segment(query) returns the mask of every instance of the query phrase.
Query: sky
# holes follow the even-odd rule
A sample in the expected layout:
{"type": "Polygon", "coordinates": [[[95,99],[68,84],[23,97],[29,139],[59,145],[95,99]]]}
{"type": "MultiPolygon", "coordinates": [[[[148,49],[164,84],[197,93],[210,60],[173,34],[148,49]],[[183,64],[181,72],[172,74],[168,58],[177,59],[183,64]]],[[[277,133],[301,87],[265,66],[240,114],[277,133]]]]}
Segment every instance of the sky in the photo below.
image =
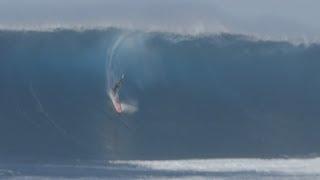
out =
{"type": "Polygon", "coordinates": [[[320,6],[320,0],[0,0],[0,28],[19,28],[32,29],[53,27],[107,27],[111,26],[145,30],[160,31],[166,31],[191,34],[225,32],[233,33],[250,34],[266,37],[283,38],[303,38],[311,40],[320,37],[320,12],[318,9],[320,6]]]}

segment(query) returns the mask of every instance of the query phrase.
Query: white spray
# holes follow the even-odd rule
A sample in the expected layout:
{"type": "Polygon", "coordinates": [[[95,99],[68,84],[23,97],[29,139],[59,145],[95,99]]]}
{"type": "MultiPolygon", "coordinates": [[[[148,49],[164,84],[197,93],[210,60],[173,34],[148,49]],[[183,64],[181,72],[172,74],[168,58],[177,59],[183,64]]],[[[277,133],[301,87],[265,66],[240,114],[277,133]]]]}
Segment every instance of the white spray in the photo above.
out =
{"type": "MultiPolygon", "coordinates": [[[[106,90],[108,95],[110,99],[112,99],[111,92],[112,86],[113,86],[115,82],[119,77],[116,76],[116,71],[118,68],[114,66],[113,59],[115,58],[113,58],[118,48],[128,35],[129,34],[124,34],[118,38],[112,47],[108,52],[107,60],[109,59],[108,63],[107,61],[106,64],[106,81],[107,79],[106,86],[106,90]]],[[[125,113],[133,113],[137,111],[138,109],[139,108],[135,105],[126,103],[127,102],[121,102],[122,111],[125,113]]]]}

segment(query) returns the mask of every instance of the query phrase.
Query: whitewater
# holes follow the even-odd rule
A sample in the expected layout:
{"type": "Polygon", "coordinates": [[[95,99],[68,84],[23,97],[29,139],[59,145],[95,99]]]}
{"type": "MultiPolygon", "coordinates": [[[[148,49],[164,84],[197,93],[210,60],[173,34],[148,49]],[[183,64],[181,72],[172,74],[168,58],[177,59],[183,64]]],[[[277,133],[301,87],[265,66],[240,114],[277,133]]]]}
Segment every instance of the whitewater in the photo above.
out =
{"type": "Polygon", "coordinates": [[[107,178],[136,179],[318,179],[320,176],[320,172],[319,168],[320,162],[318,158],[313,159],[203,159],[181,160],[166,160],[148,161],[138,160],[129,161],[83,162],[79,161],[75,162],[50,164],[46,163],[42,164],[38,163],[34,164],[27,163],[19,164],[0,164],[0,177],[12,179],[68,179],[103,179],[107,178]]]}

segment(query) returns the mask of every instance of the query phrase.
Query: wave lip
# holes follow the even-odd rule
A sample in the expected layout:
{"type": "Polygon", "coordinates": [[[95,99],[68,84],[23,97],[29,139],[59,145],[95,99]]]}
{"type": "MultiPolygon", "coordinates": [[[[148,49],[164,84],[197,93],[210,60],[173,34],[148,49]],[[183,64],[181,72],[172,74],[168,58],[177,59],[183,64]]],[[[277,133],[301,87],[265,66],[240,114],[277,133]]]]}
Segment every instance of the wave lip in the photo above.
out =
{"type": "Polygon", "coordinates": [[[106,24],[102,23],[101,25],[93,24],[94,25],[68,24],[59,24],[25,25],[0,25],[0,31],[20,31],[25,32],[29,31],[38,32],[53,32],[66,30],[71,31],[81,32],[90,31],[106,31],[116,29],[120,31],[127,32],[157,33],[170,34],[177,36],[180,36],[180,38],[188,38],[208,36],[215,36],[219,35],[228,34],[238,36],[244,36],[252,40],[257,41],[266,41],[283,42],[287,42],[291,43],[295,45],[305,45],[320,44],[320,36],[315,35],[309,36],[302,34],[297,34],[293,35],[287,34],[285,32],[278,35],[273,35],[266,33],[263,34],[254,32],[237,31],[229,30],[226,28],[222,28],[215,30],[204,30],[203,28],[195,27],[188,30],[185,28],[181,28],[181,30],[178,30],[155,26],[145,28],[143,27],[134,27],[130,25],[116,24],[106,24]]]}

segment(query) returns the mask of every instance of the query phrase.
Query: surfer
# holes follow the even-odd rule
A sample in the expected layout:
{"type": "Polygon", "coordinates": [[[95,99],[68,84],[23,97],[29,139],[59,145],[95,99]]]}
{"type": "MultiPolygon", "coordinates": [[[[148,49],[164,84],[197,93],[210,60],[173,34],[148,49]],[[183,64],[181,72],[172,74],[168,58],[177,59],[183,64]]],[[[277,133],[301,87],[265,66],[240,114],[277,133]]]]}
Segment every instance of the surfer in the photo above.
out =
{"type": "Polygon", "coordinates": [[[112,91],[114,95],[118,94],[124,80],[125,76],[123,73],[120,79],[114,86],[112,89],[112,91]]]}
{"type": "Polygon", "coordinates": [[[125,76],[124,75],[123,73],[119,81],[117,81],[111,90],[110,97],[112,101],[114,107],[117,113],[122,113],[122,109],[121,104],[119,98],[119,91],[121,87],[125,76]]]}

